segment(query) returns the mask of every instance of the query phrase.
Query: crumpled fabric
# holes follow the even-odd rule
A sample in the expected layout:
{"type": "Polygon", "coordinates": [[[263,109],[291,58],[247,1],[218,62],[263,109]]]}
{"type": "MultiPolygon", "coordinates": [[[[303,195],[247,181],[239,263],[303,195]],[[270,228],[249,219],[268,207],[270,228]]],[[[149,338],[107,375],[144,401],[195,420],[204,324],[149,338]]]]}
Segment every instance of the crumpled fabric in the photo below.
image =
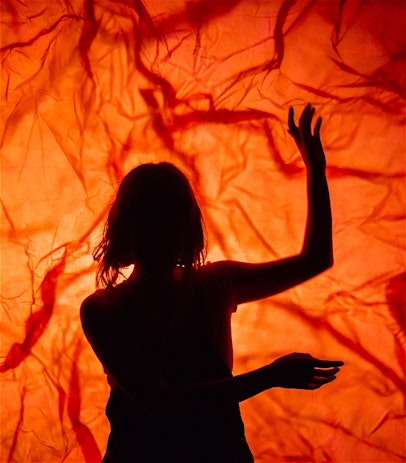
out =
{"type": "Polygon", "coordinates": [[[2,112],[1,121],[1,421],[0,460],[6,462],[98,462],[104,453],[109,427],[103,412],[109,391],[103,371],[81,332],[79,303],[95,289],[95,266],[90,254],[101,235],[103,223],[120,179],[133,167],[144,162],[171,161],[181,168],[192,182],[203,211],[209,246],[208,260],[229,259],[257,262],[281,258],[300,251],[306,214],[305,167],[287,130],[287,111],[293,105],[297,115],[309,101],[323,118],[322,131],[333,211],[335,266],[321,276],[272,298],[239,307],[233,321],[236,374],[263,365],[290,351],[309,352],[318,357],[345,361],[337,381],[313,392],[276,389],[265,392],[241,404],[248,440],[257,462],[399,462],[405,459],[405,87],[405,2],[401,0],[271,0],[204,0],[95,0],[33,1],[3,0],[1,7],[2,112]]]}

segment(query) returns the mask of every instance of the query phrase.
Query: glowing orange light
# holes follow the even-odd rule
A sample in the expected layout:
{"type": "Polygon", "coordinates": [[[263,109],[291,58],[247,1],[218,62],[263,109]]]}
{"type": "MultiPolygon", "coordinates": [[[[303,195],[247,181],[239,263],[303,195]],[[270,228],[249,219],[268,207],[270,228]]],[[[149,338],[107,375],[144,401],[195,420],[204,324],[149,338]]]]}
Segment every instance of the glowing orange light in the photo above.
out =
{"type": "Polygon", "coordinates": [[[1,461],[64,462],[100,461],[109,429],[103,410],[109,391],[99,364],[85,340],[79,322],[79,302],[94,289],[95,268],[90,256],[120,178],[132,167],[146,161],[170,160],[186,172],[197,190],[209,236],[210,260],[224,257],[257,262],[286,256],[300,249],[305,213],[304,168],[286,129],[288,106],[300,108],[309,100],[323,117],[322,135],[326,151],[334,220],[335,266],[320,277],[266,301],[240,308],[233,321],[236,373],[254,368],[290,351],[308,351],[319,357],[338,358],[347,362],[337,382],[315,393],[271,390],[243,404],[247,436],[258,463],[274,461],[403,461],[405,457],[404,362],[405,358],[404,315],[405,302],[404,175],[405,4],[403,0],[331,1],[173,1],[114,1],[19,2],[7,0],[1,4],[2,25],[1,294],[1,461]]]}

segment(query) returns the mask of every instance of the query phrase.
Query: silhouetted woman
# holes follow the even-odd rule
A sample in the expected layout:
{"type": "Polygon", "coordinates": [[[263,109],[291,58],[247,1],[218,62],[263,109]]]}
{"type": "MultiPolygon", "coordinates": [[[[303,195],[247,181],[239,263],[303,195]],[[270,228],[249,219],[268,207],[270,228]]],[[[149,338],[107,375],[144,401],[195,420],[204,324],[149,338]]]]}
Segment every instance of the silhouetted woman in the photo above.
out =
{"type": "Polygon", "coordinates": [[[303,247],[300,254],[274,262],[255,264],[225,261],[203,264],[204,240],[200,210],[186,177],[170,163],[143,164],[128,173],[121,183],[105,227],[103,239],[95,251],[95,257],[99,262],[98,282],[105,286],[84,300],[81,309],[82,324],[87,338],[106,371],[112,391],[105,411],[112,427],[103,463],[119,462],[162,463],[250,463],[253,458],[245,439],[238,403],[272,387],[315,389],[333,380],[343,362],[318,360],[307,354],[289,354],[259,369],[237,376],[232,375],[232,348],[230,319],[238,304],[267,297],[285,290],[313,277],[333,264],[330,202],[325,173],[325,158],[319,136],[321,121],[319,117],[312,132],[313,109],[309,104],[304,110],[296,127],[292,108],[289,113],[289,130],[301,153],[307,169],[308,201],[308,217],[303,247]],[[120,269],[134,265],[133,273],[121,283],[117,283],[120,269]]]}

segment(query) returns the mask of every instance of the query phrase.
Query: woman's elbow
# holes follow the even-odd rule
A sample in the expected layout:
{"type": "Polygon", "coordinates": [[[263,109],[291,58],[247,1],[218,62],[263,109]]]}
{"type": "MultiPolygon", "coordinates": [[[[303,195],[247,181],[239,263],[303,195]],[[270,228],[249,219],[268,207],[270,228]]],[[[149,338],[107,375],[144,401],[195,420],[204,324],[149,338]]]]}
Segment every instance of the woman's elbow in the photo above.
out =
{"type": "Polygon", "coordinates": [[[313,262],[315,273],[317,274],[324,273],[322,272],[326,271],[332,267],[333,267],[334,263],[334,258],[332,253],[324,256],[318,256],[318,258],[313,262]]]}
{"type": "Polygon", "coordinates": [[[322,254],[317,252],[308,253],[305,257],[305,264],[308,270],[310,278],[318,275],[322,273],[331,268],[334,264],[334,258],[332,253],[322,254]]]}

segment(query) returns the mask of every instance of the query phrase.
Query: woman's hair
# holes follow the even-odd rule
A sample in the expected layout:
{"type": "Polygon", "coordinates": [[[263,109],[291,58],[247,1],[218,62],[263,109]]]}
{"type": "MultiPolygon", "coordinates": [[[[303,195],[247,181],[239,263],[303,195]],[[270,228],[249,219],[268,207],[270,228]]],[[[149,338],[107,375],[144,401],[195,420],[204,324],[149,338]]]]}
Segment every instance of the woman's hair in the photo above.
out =
{"type": "Polygon", "coordinates": [[[203,264],[205,243],[201,212],[186,176],[172,164],[165,162],[143,164],[133,169],[123,178],[105,224],[102,240],[94,251],[93,256],[98,263],[97,285],[114,286],[122,268],[137,264],[147,269],[156,270],[168,268],[179,265],[189,269],[196,268],[203,264]]]}

